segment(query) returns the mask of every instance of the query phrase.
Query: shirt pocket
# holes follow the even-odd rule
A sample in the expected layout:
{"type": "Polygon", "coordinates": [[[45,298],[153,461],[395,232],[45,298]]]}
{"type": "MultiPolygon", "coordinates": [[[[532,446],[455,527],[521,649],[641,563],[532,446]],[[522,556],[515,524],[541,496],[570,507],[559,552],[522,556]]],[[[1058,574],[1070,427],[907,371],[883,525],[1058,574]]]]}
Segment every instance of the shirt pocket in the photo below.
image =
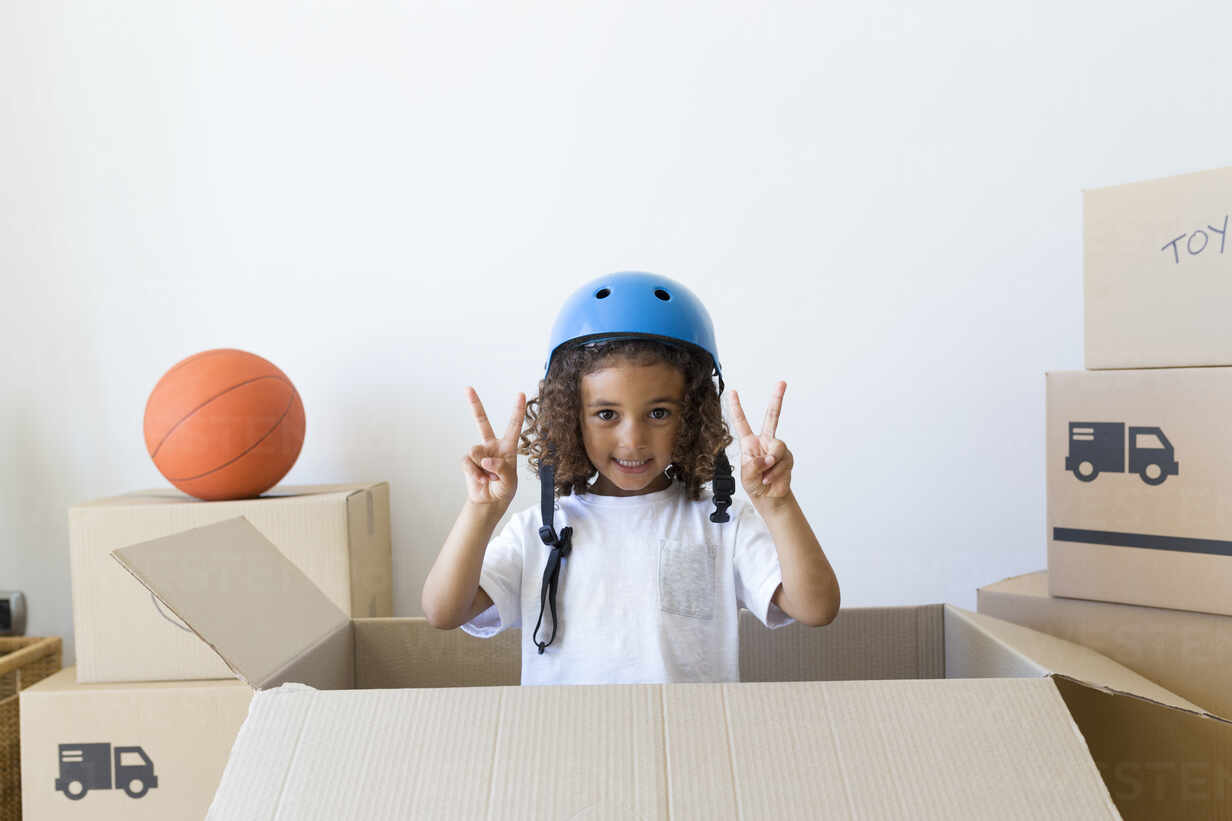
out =
{"type": "Polygon", "coordinates": [[[713,618],[715,598],[717,545],[706,543],[687,543],[673,540],[659,539],[659,604],[662,612],[708,621],[713,618]]]}

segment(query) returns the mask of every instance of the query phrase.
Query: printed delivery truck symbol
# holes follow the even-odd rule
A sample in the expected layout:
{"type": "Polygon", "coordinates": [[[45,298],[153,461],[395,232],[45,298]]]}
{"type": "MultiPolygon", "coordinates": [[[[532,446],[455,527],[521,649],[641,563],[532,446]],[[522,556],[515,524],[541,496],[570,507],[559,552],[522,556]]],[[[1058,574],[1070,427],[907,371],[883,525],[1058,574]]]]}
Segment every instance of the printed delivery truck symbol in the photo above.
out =
{"type": "Polygon", "coordinates": [[[132,798],[142,798],[149,789],[158,787],[158,779],[154,772],[152,761],[141,746],[115,747],[113,751],[109,743],[59,744],[59,776],[55,781],[55,788],[71,800],[80,800],[92,789],[111,789],[115,785],[132,798]],[[114,763],[114,783],[112,776],[114,763]]]}
{"type": "MultiPolygon", "coordinates": [[[[1126,473],[1126,423],[1092,422],[1069,422],[1069,452],[1065,460],[1065,468],[1081,481],[1091,482],[1102,472],[1126,473]]],[[[1174,447],[1159,427],[1128,427],[1128,472],[1138,474],[1145,483],[1154,486],[1162,484],[1170,475],[1179,475],[1179,463],[1175,460],[1174,447]]]]}

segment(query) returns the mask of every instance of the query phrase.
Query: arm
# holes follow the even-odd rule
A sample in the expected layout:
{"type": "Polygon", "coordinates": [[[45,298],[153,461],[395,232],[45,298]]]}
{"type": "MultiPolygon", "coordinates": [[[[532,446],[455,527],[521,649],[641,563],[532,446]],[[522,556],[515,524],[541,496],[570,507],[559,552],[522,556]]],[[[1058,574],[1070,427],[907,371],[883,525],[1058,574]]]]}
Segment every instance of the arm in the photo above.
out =
{"type": "Polygon", "coordinates": [[[477,504],[468,500],[464,505],[437,558],[425,581],[421,597],[421,605],[428,621],[432,626],[442,629],[453,629],[469,621],[492,606],[492,600],[478,584],[487,545],[507,506],[477,504]]]}
{"type": "Polygon", "coordinates": [[[772,598],[773,603],[798,622],[811,626],[823,626],[834,620],[840,607],[840,590],[836,576],[793,494],[789,493],[781,498],[753,497],[753,505],[765,522],[774,540],[779,559],[783,580],[772,598]]]}
{"type": "Polygon", "coordinates": [[[772,602],[796,621],[812,626],[829,624],[837,615],[840,604],[840,592],[836,576],[809,525],[790,487],[794,457],[788,447],[775,434],[787,383],[779,381],[768,407],[761,435],[754,434],[745,416],[736,390],[731,390],[731,408],[742,451],[741,479],[745,490],[772,535],[780,563],[782,582],[772,597],[772,602]]]}
{"type": "Polygon", "coordinates": [[[482,441],[460,459],[467,485],[468,497],[436,560],[425,581],[421,596],[421,605],[429,624],[442,629],[453,629],[471,620],[493,604],[488,594],[478,586],[487,546],[498,523],[508,509],[517,488],[517,436],[525,415],[525,395],[520,393],[506,433],[500,440],[496,439],[480,399],[473,389],[468,386],[467,393],[482,441]]]}

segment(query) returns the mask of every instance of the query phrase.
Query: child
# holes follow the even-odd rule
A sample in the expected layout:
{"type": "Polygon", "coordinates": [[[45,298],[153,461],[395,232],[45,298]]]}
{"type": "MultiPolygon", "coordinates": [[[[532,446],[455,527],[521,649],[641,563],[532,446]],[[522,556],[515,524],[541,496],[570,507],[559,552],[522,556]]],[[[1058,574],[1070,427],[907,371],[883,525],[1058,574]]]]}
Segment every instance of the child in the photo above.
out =
{"type": "Polygon", "coordinates": [[[723,449],[733,440],[721,415],[722,378],[709,315],[689,289],[665,277],[628,271],[594,280],[569,298],[555,324],[539,396],[527,404],[520,393],[505,434],[497,440],[475,391],[467,392],[483,440],[461,459],[469,497],[425,582],[421,601],[430,624],[486,638],[518,625],[523,631],[521,684],[648,683],[692,681],[739,681],[737,609],[745,605],[769,629],[796,621],[819,626],[833,619],[839,607],[838,581],[789,488],[794,456],[774,435],[786,383],[779,382],[760,435],[752,433],[734,390],[731,405],[742,452],[741,481],[753,504],[730,498],[735,484],[723,449]],[[516,513],[494,540],[490,537],[515,495],[517,454],[525,454],[542,481],[542,504],[516,513]],[[702,497],[702,484],[712,477],[713,502],[702,497]]]}

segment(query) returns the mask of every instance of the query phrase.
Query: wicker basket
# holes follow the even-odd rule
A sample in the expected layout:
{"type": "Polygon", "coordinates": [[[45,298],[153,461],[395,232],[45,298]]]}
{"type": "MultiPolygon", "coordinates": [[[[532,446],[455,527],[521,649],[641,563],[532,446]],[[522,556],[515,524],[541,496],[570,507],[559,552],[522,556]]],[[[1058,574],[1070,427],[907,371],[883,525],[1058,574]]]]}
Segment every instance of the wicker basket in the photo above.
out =
{"type": "Polygon", "coordinates": [[[21,785],[19,731],[19,691],[61,670],[61,639],[57,637],[0,637],[0,821],[21,821],[21,785]]]}

